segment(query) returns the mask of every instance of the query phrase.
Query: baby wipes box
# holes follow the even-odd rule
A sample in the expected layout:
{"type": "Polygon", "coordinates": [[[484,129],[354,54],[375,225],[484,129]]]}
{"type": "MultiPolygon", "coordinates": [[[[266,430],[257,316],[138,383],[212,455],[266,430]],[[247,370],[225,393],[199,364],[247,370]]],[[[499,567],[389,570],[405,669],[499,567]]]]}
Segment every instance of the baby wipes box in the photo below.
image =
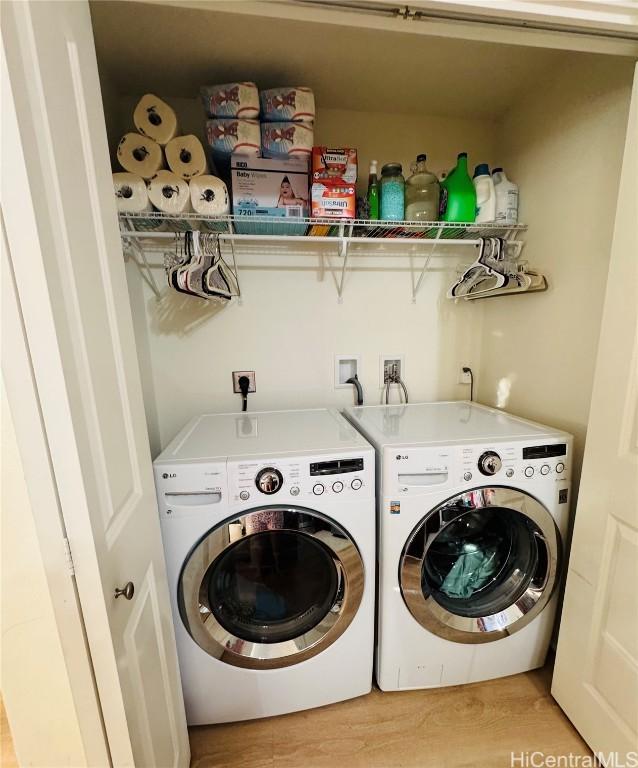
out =
{"type": "Polygon", "coordinates": [[[308,161],[303,158],[264,158],[247,155],[233,154],[231,160],[231,171],[233,214],[237,217],[236,228],[238,232],[246,233],[305,234],[306,224],[293,225],[280,222],[281,226],[274,228],[266,223],[251,223],[249,219],[257,217],[273,217],[273,226],[277,219],[296,217],[307,217],[309,213],[308,195],[309,187],[308,161]]]}

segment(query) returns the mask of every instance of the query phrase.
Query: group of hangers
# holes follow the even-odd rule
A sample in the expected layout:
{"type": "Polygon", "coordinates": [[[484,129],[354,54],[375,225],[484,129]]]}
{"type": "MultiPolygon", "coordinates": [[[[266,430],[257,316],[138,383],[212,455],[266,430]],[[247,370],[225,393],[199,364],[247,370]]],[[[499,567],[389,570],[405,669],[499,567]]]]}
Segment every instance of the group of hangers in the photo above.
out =
{"type": "Polygon", "coordinates": [[[189,231],[176,236],[174,253],[166,254],[165,259],[166,276],[169,286],[182,293],[206,299],[216,298],[227,301],[238,294],[238,285],[235,271],[226,263],[221,252],[218,235],[211,233],[202,233],[198,231],[189,231]]]}
{"type": "Polygon", "coordinates": [[[447,298],[455,298],[475,299],[514,293],[520,293],[531,290],[544,290],[547,286],[545,279],[542,275],[527,269],[524,262],[507,258],[506,251],[509,243],[502,238],[496,237],[480,238],[479,253],[476,260],[466,268],[456,282],[448,289],[447,298]]]}

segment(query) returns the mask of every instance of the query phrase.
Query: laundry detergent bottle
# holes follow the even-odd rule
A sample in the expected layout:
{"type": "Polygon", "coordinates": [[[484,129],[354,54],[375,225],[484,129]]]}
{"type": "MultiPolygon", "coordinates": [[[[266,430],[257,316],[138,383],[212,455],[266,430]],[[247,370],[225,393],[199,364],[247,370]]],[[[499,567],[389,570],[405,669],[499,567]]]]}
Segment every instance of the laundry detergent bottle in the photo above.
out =
{"type": "Polygon", "coordinates": [[[496,217],[496,198],[494,184],[487,164],[480,164],[476,166],[474,173],[473,182],[476,193],[476,222],[481,223],[494,222],[496,217]]]}
{"type": "Polygon", "coordinates": [[[518,223],[519,191],[517,185],[509,180],[502,168],[494,168],[492,174],[495,191],[495,219],[497,223],[507,225],[513,225],[518,223]]]}
{"type": "Polygon", "coordinates": [[[458,155],[456,166],[451,170],[445,180],[444,185],[446,199],[445,204],[445,209],[442,215],[442,221],[449,222],[470,223],[475,221],[476,211],[476,193],[473,182],[468,173],[467,158],[467,153],[463,152],[458,155]]]}

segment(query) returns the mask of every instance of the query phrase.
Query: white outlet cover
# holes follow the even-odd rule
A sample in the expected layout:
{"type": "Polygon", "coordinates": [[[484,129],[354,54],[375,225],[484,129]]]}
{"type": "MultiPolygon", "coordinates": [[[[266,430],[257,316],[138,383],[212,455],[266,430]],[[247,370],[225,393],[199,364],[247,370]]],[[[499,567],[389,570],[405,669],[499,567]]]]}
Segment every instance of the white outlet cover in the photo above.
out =
{"type": "Polygon", "coordinates": [[[355,374],[361,379],[361,364],[359,355],[335,355],[334,370],[334,385],[335,389],[341,389],[350,388],[354,385],[345,382],[355,374]]]}
{"type": "Polygon", "coordinates": [[[400,366],[400,374],[403,381],[405,382],[405,356],[402,354],[380,354],[379,373],[379,378],[380,386],[383,390],[384,384],[384,374],[385,362],[389,360],[399,360],[400,366]]]}

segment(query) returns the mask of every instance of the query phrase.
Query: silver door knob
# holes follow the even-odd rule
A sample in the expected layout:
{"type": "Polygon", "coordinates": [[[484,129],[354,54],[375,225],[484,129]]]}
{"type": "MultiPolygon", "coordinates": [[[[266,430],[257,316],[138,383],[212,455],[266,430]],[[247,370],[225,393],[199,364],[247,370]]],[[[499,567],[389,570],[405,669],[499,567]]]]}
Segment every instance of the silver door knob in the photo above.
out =
{"type": "Polygon", "coordinates": [[[114,595],[117,600],[120,596],[124,596],[127,600],[131,600],[134,594],[134,584],[130,581],[122,588],[115,588],[114,595]]]}

